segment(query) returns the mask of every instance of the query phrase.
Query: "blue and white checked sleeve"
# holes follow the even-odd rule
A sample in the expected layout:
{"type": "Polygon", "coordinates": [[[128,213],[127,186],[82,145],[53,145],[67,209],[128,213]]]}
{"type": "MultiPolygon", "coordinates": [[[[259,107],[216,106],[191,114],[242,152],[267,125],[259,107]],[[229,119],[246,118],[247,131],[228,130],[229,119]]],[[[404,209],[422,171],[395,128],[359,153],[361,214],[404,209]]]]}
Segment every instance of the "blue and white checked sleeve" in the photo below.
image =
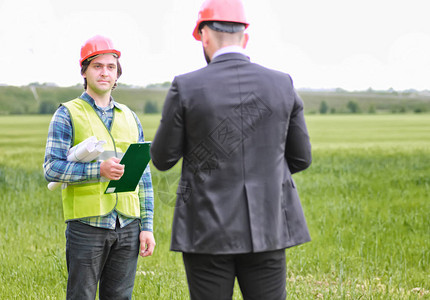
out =
{"type": "Polygon", "coordinates": [[[89,180],[98,180],[100,177],[100,162],[87,163],[67,161],[67,154],[72,145],[73,129],[68,111],[64,106],[60,106],[53,116],[49,127],[45,153],[44,168],[44,174],[47,181],[54,182],[63,182],[67,183],[84,181],[89,180]]]}

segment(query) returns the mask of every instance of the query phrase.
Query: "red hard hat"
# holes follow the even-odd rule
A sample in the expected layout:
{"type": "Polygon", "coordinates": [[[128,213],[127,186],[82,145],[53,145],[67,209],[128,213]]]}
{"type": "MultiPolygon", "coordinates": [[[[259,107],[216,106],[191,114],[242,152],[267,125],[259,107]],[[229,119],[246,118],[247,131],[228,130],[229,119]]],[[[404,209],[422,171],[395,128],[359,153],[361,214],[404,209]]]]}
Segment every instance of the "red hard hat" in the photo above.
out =
{"type": "Polygon", "coordinates": [[[108,38],[98,35],[95,36],[87,40],[83,46],[81,48],[81,52],[80,65],[82,66],[83,61],[93,56],[100,54],[111,53],[115,54],[119,57],[121,56],[121,52],[117,50],[114,49],[112,41],[108,38]]]}
{"type": "Polygon", "coordinates": [[[247,28],[249,24],[246,20],[244,8],[241,0],[206,0],[202,5],[199,12],[197,22],[193,32],[193,35],[196,40],[200,41],[201,39],[199,32],[199,27],[202,22],[209,21],[216,21],[227,22],[240,23],[245,25],[245,28],[247,28]]]}

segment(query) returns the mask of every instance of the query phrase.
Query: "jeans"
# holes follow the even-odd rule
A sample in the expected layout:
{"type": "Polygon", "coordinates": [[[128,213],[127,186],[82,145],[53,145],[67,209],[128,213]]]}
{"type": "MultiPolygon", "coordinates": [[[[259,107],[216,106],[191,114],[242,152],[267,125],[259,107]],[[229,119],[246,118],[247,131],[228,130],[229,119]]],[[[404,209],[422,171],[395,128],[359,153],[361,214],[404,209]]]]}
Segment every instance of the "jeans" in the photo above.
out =
{"type": "Polygon", "coordinates": [[[139,241],[140,228],[138,219],[123,228],[120,228],[118,222],[115,230],[112,230],[90,226],[77,221],[71,221],[67,223],[66,236],[66,256],[68,273],[67,294],[67,299],[94,300],[96,296],[98,282],[99,284],[99,300],[112,299],[118,300],[123,299],[131,299],[135,277],[140,244],[139,241]]]}

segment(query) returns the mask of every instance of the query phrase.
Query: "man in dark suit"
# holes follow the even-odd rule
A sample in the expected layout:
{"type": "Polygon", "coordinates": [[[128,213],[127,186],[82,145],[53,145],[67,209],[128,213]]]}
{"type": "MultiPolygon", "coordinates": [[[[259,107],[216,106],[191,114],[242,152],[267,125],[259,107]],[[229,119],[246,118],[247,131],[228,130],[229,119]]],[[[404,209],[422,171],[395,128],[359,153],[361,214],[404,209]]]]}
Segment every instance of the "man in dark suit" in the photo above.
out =
{"type": "Polygon", "coordinates": [[[247,25],[241,0],[208,0],[203,3],[193,36],[202,43],[208,66],[196,71],[176,77],[166,97],[161,122],[152,144],[151,153],[154,165],[161,170],[169,170],[183,157],[181,178],[178,187],[172,231],[171,250],[183,252],[183,257],[191,299],[231,299],[236,277],[244,299],[286,299],[286,272],[285,249],[309,241],[310,237],[296,188],[291,174],[307,169],[311,162],[311,147],[303,113],[303,103],[295,91],[289,75],[254,64],[243,53],[249,36],[244,31],[247,25]]]}

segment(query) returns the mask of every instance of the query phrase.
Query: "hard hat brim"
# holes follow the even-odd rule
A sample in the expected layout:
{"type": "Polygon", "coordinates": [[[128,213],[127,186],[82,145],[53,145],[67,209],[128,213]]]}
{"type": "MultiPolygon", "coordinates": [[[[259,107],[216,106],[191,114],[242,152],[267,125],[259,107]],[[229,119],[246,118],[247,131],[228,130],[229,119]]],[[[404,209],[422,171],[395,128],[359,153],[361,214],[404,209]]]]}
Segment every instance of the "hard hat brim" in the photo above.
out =
{"type": "Polygon", "coordinates": [[[97,56],[103,54],[112,54],[116,55],[117,58],[120,58],[121,54],[121,52],[117,50],[113,49],[110,49],[106,50],[96,51],[80,59],[80,65],[82,68],[82,63],[86,60],[92,57],[97,56]]]}

